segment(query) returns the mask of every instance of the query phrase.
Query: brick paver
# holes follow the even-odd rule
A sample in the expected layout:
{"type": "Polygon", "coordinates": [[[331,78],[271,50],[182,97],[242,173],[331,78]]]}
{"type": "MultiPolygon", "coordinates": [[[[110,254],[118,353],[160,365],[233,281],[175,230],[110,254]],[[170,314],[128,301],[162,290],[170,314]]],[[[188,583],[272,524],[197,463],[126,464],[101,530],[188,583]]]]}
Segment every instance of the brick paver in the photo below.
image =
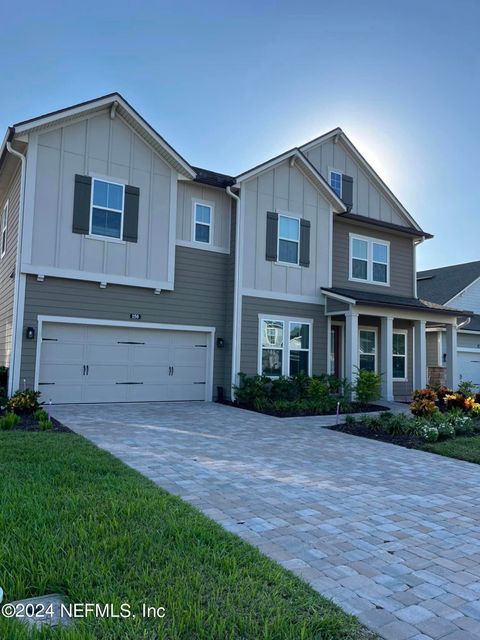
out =
{"type": "Polygon", "coordinates": [[[58,406],[52,410],[57,418],[156,482],[159,486],[179,496],[304,579],[385,638],[441,638],[457,640],[480,637],[480,466],[322,429],[319,419],[278,419],[215,404],[175,403],[161,404],[58,406]]]}

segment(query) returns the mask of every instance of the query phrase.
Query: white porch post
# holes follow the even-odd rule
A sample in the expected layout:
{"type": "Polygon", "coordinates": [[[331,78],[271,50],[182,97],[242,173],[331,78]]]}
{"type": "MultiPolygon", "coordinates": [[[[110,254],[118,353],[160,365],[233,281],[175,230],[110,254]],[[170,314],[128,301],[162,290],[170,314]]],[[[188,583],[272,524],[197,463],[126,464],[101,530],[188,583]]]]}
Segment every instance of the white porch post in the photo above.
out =
{"type": "Polygon", "coordinates": [[[393,401],[393,360],[392,356],[393,352],[393,317],[388,316],[386,317],[381,317],[381,336],[380,340],[381,344],[380,355],[380,359],[381,367],[380,372],[382,375],[382,399],[389,401],[393,401]]]}
{"type": "Polygon", "coordinates": [[[458,385],[457,352],[457,331],[456,324],[446,324],[446,348],[447,386],[455,391],[458,385]]]}
{"type": "Polygon", "coordinates": [[[345,377],[352,386],[355,383],[358,363],[358,314],[351,311],[345,314],[346,319],[345,328],[345,377]]]}
{"type": "Polygon", "coordinates": [[[415,389],[425,388],[427,383],[427,367],[426,344],[426,320],[416,320],[414,323],[414,386],[415,389]]]}

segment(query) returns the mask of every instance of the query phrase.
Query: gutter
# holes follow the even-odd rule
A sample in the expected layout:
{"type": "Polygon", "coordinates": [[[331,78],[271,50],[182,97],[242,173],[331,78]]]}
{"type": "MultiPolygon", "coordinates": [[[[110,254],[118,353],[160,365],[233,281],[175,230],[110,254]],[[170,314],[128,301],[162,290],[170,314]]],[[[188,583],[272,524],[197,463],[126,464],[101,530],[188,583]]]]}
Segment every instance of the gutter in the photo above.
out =
{"type": "Polygon", "coordinates": [[[230,197],[236,201],[235,249],[234,286],[233,322],[232,329],[232,352],[231,375],[231,399],[234,400],[234,387],[237,382],[237,374],[239,370],[239,352],[241,325],[241,307],[240,284],[241,253],[240,248],[240,233],[241,225],[240,210],[241,200],[240,196],[232,192],[231,187],[227,185],[226,192],[230,197]]]}
{"type": "Polygon", "coordinates": [[[414,251],[414,272],[413,277],[414,293],[414,297],[418,299],[417,282],[417,258],[416,249],[418,245],[422,244],[425,240],[425,236],[422,237],[418,239],[413,239],[414,251]]]}
{"type": "Polygon", "coordinates": [[[19,328],[19,320],[18,316],[19,302],[19,296],[21,272],[23,223],[25,202],[24,191],[26,168],[26,156],[13,148],[11,145],[15,132],[11,127],[9,136],[6,142],[6,148],[8,152],[20,159],[21,163],[20,193],[19,200],[19,213],[17,235],[17,243],[15,267],[14,292],[13,309],[12,334],[11,350],[8,383],[8,395],[14,394],[14,381],[16,377],[17,359],[21,358],[21,344],[17,354],[17,335],[19,328]]]}

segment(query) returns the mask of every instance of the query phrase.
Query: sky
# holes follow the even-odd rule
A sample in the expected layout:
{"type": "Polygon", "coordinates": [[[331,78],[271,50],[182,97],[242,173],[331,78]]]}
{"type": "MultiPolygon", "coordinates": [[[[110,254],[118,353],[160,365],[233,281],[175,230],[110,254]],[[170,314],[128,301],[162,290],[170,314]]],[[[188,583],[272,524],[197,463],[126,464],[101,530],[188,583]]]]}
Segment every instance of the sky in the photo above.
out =
{"type": "Polygon", "coordinates": [[[25,0],[14,14],[13,4],[6,12],[0,47],[3,70],[0,97],[0,127],[114,91],[120,92],[191,164],[234,175],[339,125],[420,225],[436,237],[418,248],[417,267],[423,269],[480,259],[480,177],[478,153],[480,138],[480,0],[383,0],[291,1],[248,0],[237,3],[201,1],[124,0],[80,3],[25,0]]]}

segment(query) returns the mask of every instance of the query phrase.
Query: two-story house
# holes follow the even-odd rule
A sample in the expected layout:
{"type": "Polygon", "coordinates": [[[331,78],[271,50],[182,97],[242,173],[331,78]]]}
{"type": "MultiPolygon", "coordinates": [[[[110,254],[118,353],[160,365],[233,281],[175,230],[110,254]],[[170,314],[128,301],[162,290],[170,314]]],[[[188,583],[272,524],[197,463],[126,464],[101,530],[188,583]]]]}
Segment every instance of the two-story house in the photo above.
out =
{"type": "Polygon", "coordinates": [[[191,166],[117,93],[10,126],[0,151],[1,256],[0,261],[0,363],[10,367],[9,391],[26,386],[41,390],[43,400],[55,402],[105,402],[175,400],[211,400],[224,393],[229,396],[238,373],[280,375],[333,373],[354,380],[358,366],[382,373],[384,399],[403,398],[426,383],[426,330],[431,323],[445,328],[449,381],[455,384],[457,324],[466,313],[417,299],[415,259],[416,246],[429,236],[417,224],[339,128],[234,177],[191,166]]]}

